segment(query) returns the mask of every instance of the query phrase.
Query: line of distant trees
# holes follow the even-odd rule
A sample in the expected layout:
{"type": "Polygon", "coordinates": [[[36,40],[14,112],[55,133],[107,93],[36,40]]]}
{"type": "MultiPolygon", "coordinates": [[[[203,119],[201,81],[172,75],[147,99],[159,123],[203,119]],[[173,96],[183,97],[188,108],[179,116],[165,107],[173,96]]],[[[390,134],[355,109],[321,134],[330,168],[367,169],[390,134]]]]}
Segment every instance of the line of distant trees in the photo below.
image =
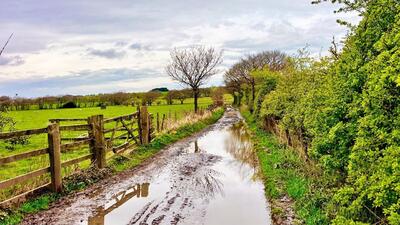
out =
{"type": "MultiPolygon", "coordinates": [[[[132,93],[120,92],[103,94],[83,95],[72,95],[52,96],[48,96],[33,98],[26,98],[17,96],[13,97],[5,96],[0,96],[0,111],[32,110],[35,109],[50,109],[73,108],[85,108],[90,107],[111,106],[124,105],[129,106],[150,105],[148,106],[166,104],[170,105],[175,104],[183,104],[186,99],[193,97],[191,90],[187,89],[179,90],[172,90],[164,89],[161,92],[159,89],[155,89],[148,92],[136,93],[132,93]]],[[[211,97],[211,88],[200,88],[200,97],[211,97]]]]}

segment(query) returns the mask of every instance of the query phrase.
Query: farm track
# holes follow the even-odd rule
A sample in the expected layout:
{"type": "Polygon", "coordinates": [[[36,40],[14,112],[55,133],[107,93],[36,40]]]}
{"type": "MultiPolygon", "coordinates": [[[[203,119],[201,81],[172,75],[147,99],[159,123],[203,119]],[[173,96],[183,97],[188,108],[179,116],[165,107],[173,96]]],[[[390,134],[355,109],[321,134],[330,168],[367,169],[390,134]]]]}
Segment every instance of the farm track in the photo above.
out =
{"type": "Polygon", "coordinates": [[[247,224],[251,225],[270,224],[268,204],[264,197],[263,185],[258,176],[257,161],[248,139],[239,113],[232,109],[228,109],[224,116],[216,123],[201,132],[180,141],[168,147],[141,165],[133,169],[104,180],[81,192],[62,198],[51,206],[49,210],[26,217],[22,224],[157,224],[247,224]]]}

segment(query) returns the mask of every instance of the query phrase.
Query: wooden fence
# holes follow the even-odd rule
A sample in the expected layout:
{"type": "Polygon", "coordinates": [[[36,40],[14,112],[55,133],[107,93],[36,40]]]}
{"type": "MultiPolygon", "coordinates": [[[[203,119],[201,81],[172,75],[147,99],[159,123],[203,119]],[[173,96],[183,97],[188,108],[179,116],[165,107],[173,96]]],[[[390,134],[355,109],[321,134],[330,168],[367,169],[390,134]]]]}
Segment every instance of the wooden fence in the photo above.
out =
{"type": "Polygon", "coordinates": [[[62,168],[70,166],[90,159],[95,166],[103,169],[106,165],[106,154],[111,151],[118,154],[130,148],[134,145],[147,144],[150,142],[153,136],[152,117],[148,112],[146,107],[141,107],[138,111],[128,115],[105,119],[102,115],[96,115],[83,119],[50,119],[50,125],[44,128],[2,133],[0,133],[0,140],[7,140],[35,135],[47,134],[47,147],[1,158],[0,159],[0,166],[37,156],[44,155],[49,155],[49,166],[6,180],[0,181],[0,190],[6,189],[46,174],[50,175],[49,182],[31,190],[8,199],[0,203],[0,206],[8,205],[23,200],[26,196],[44,189],[49,188],[55,192],[62,192],[62,168]],[[85,145],[89,147],[90,153],[63,162],[61,159],[62,154],[68,152],[72,149],[85,147],[85,145]],[[63,132],[85,132],[85,135],[64,137],[63,132]],[[66,122],[80,123],[81,124],[63,125],[60,124],[66,122]]]}

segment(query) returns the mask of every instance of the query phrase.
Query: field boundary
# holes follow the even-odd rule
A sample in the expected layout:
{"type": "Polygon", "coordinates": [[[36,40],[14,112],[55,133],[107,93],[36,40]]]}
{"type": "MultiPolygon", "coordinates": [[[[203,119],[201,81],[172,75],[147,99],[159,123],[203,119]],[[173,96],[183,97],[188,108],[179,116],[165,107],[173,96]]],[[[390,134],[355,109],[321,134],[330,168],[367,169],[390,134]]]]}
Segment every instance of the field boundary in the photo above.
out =
{"type": "Polygon", "coordinates": [[[47,147],[40,149],[30,150],[26,152],[0,158],[0,166],[37,156],[48,154],[50,165],[47,167],[35,170],[6,180],[0,181],[0,190],[9,188],[25,181],[30,180],[45,175],[50,175],[50,182],[44,185],[38,187],[34,187],[30,190],[23,193],[9,198],[0,203],[1,208],[23,201],[27,195],[50,188],[51,191],[58,193],[62,192],[62,168],[80,163],[86,160],[91,160],[91,164],[99,168],[105,168],[107,165],[106,157],[107,153],[112,151],[116,154],[122,153],[135,145],[144,145],[149,144],[154,136],[153,115],[149,113],[146,106],[142,106],[134,113],[106,119],[101,115],[97,115],[91,116],[85,119],[81,118],[63,119],[51,119],[49,125],[44,128],[16,131],[12,132],[0,133],[0,140],[10,140],[27,137],[34,135],[47,134],[47,147]],[[89,147],[91,153],[66,161],[61,161],[61,155],[75,148],[81,147],[85,145],[89,147]],[[62,137],[63,131],[85,131],[86,135],[82,137],[62,137]],[[84,124],[61,125],[60,122],[83,122],[84,124]],[[105,130],[105,126],[111,127],[105,130]],[[70,141],[63,144],[62,141],[70,141]]]}

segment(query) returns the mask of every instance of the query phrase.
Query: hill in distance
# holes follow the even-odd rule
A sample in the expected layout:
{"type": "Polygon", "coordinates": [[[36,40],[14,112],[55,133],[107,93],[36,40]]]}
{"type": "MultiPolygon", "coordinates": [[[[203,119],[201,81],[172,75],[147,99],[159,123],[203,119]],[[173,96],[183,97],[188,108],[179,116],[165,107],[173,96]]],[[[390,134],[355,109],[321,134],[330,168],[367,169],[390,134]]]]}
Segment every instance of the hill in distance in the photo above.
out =
{"type": "Polygon", "coordinates": [[[159,87],[161,88],[155,88],[150,91],[151,92],[168,92],[169,91],[168,88],[164,87],[159,87]]]}

